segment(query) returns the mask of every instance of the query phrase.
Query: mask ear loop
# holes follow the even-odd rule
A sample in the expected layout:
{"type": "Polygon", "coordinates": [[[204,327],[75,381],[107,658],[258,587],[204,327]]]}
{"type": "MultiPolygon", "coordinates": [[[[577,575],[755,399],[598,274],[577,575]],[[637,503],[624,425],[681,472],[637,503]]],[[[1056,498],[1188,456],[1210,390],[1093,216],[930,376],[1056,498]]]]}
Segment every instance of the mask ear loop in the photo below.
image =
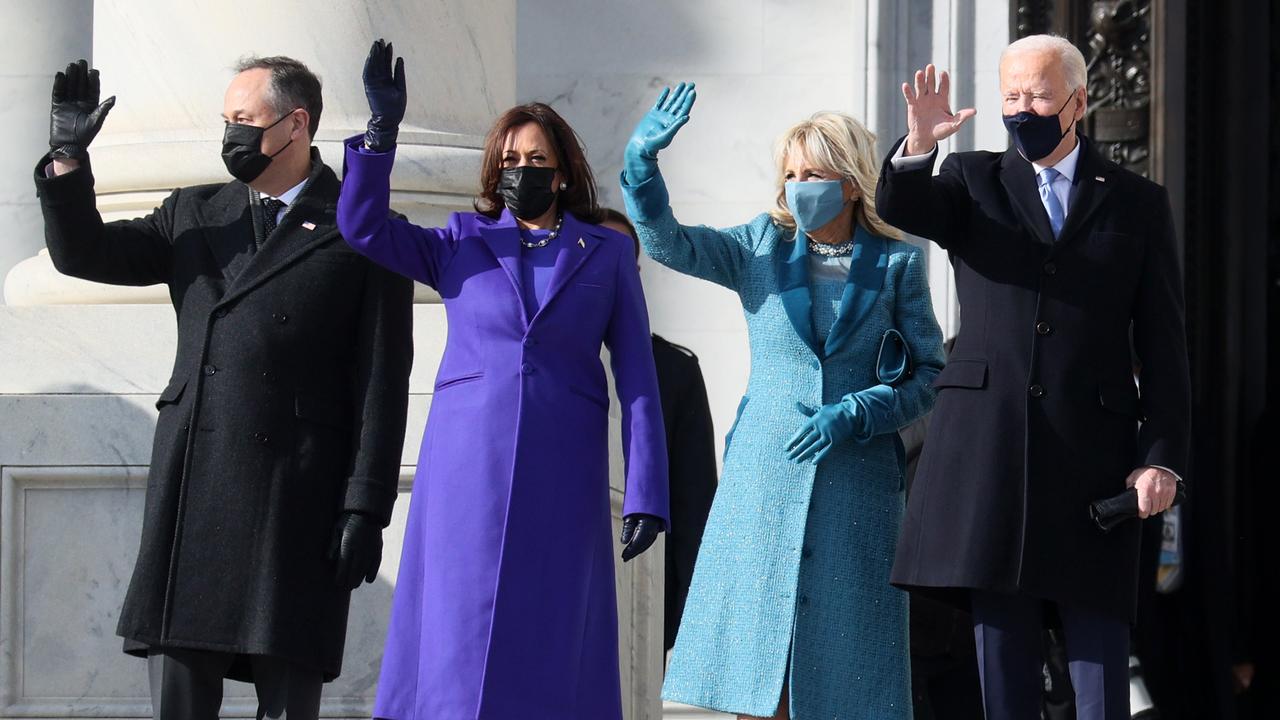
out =
{"type": "MultiPolygon", "coordinates": [[[[1069,97],[1055,114],[1055,116],[1060,117],[1060,114],[1065,108],[1075,97],[1080,88],[1076,88],[1071,93],[1069,97]]],[[[1077,120],[1073,117],[1071,124],[1059,135],[1059,141],[1061,141],[1067,134],[1073,130],[1077,122],[1077,120]]]]}
{"type": "MultiPolygon", "coordinates": [[[[259,143],[259,152],[261,148],[261,139],[265,134],[266,131],[274,127],[289,117],[300,108],[295,108],[282,115],[279,119],[263,129],[263,134],[260,138],[259,143]]],[[[272,159],[281,153],[291,145],[294,139],[291,137],[287,143],[276,152],[268,156],[268,157],[272,159]]]]}

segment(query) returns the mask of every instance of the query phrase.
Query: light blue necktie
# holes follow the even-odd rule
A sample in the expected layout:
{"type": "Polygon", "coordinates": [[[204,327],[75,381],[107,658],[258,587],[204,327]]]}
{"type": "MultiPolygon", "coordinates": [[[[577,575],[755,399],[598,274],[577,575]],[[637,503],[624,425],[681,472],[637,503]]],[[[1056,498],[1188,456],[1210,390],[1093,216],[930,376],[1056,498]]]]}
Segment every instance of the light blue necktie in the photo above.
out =
{"type": "Polygon", "coordinates": [[[1055,239],[1060,235],[1065,221],[1065,214],[1064,209],[1056,193],[1053,192],[1053,184],[1061,175],[1055,168],[1046,168],[1038,174],[1039,193],[1042,201],[1047,211],[1051,226],[1055,239]]]}

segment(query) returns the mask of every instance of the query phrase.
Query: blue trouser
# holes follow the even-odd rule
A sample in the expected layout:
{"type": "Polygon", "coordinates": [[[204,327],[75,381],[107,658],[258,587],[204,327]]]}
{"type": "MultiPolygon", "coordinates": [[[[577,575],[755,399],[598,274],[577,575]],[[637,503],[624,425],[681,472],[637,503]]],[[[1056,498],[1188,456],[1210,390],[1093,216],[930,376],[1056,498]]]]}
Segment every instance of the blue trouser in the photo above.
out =
{"type": "MultiPolygon", "coordinates": [[[[971,595],[972,611],[979,669],[987,720],[1033,720],[1040,717],[1043,686],[1043,636],[1046,601],[1028,596],[1001,594],[974,590],[971,595]]],[[[1130,718],[1128,688],[1129,625],[1125,620],[1091,610],[1056,603],[1056,609],[1062,621],[1070,676],[1075,691],[1077,720],[1121,720],[1130,718]]]]}

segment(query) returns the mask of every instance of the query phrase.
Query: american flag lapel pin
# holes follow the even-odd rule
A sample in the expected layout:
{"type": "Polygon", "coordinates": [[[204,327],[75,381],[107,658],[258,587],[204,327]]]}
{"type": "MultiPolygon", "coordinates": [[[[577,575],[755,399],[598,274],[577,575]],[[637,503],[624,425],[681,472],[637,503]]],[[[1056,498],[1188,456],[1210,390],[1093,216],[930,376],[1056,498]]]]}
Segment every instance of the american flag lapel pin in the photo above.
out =
{"type": "Polygon", "coordinates": [[[578,245],[582,248],[585,249],[585,243],[584,239],[580,237],[578,241],[578,245]]]}
{"type": "Polygon", "coordinates": [[[1095,176],[1095,180],[1099,182],[1104,182],[1105,184],[1106,180],[1105,177],[1101,176],[1095,176]]]}
{"type": "Polygon", "coordinates": [[[301,223],[301,227],[309,231],[313,231],[316,227],[314,223],[310,221],[306,221],[301,223]]]}

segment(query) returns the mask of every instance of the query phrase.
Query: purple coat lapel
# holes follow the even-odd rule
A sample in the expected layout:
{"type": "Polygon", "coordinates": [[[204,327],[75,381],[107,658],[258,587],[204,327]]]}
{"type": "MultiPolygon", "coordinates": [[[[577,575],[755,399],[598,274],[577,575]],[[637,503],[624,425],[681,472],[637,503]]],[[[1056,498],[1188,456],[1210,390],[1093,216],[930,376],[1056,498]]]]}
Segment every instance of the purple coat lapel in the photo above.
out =
{"type": "Polygon", "coordinates": [[[578,271],[597,248],[601,242],[594,227],[580,221],[570,213],[565,212],[559,239],[561,245],[548,287],[547,294],[535,319],[543,314],[547,306],[551,304],[557,295],[568,283],[571,277],[578,271]]]}

